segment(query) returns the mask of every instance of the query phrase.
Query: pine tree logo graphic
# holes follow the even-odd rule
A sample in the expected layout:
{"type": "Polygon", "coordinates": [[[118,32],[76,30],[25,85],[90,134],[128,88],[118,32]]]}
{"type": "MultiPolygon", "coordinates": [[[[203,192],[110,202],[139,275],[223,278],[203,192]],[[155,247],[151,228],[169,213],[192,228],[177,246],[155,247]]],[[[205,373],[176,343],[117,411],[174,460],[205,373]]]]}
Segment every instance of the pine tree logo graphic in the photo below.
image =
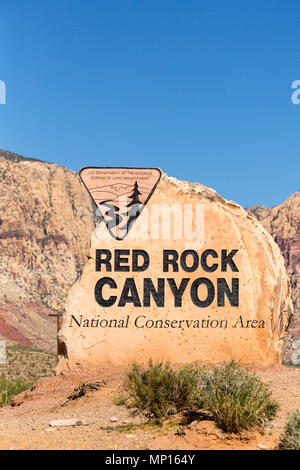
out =
{"type": "Polygon", "coordinates": [[[137,182],[135,182],[133,192],[131,196],[128,197],[132,200],[131,201],[127,206],[128,210],[127,213],[121,214],[126,216],[130,217],[129,218],[126,224],[126,227],[127,233],[130,228],[132,224],[141,212],[141,208],[143,207],[143,203],[139,200],[139,197],[142,193],[139,191],[137,182]]]}
{"type": "Polygon", "coordinates": [[[140,214],[153,193],[158,183],[161,176],[161,171],[157,168],[141,168],[137,169],[131,168],[104,168],[84,167],[80,172],[80,176],[94,202],[98,208],[98,213],[100,213],[100,219],[106,226],[111,236],[117,240],[121,240],[126,237],[133,224],[140,214]],[[135,169],[140,176],[140,180],[133,178],[135,169]],[[97,170],[101,171],[99,178],[95,177],[97,170]],[[108,174],[113,174],[113,178],[106,176],[106,170],[108,174]],[[121,174],[118,178],[118,170],[121,174]]]}

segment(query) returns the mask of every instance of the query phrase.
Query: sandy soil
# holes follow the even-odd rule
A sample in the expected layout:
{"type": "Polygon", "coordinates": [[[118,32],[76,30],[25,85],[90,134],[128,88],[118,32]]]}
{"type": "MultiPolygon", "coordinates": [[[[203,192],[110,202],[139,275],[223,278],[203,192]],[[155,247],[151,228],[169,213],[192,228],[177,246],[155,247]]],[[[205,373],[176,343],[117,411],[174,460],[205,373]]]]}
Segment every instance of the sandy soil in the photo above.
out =
{"type": "Polygon", "coordinates": [[[273,448],[284,426],[287,412],[295,410],[300,404],[300,369],[274,368],[257,371],[264,381],[270,384],[274,397],[279,401],[281,408],[276,419],[268,425],[263,434],[256,432],[248,432],[240,436],[228,435],[216,428],[213,422],[194,416],[192,423],[187,423],[183,416],[175,416],[160,427],[152,425],[141,415],[132,416],[131,412],[123,406],[115,406],[114,399],[122,382],[126,368],[108,367],[89,372],[67,372],[54,377],[39,380],[32,391],[26,392],[16,397],[15,406],[0,408],[0,449],[114,449],[231,449],[248,449],[273,448]],[[86,396],[61,406],[65,399],[81,381],[90,382],[103,379],[107,384],[98,391],[89,392],[86,396]],[[83,425],[72,427],[50,427],[48,423],[52,420],[74,418],[84,421],[83,425]]]}

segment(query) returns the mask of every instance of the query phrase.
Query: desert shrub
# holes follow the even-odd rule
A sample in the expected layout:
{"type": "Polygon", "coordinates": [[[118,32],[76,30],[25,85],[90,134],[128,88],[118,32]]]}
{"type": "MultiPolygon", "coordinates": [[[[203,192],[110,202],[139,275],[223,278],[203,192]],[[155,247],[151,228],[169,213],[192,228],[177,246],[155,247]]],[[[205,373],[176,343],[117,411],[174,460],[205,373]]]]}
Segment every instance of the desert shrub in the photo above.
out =
{"type": "Polygon", "coordinates": [[[11,402],[12,398],[22,392],[28,388],[28,385],[25,384],[20,382],[12,382],[8,380],[4,377],[0,377],[0,407],[6,406],[11,404],[11,402]]]}
{"type": "Polygon", "coordinates": [[[141,366],[134,364],[131,371],[127,375],[127,379],[124,385],[127,395],[127,405],[145,411],[149,417],[154,417],[158,422],[169,415],[180,411],[189,407],[192,390],[196,387],[198,375],[198,371],[191,366],[187,366],[178,371],[173,370],[169,363],[164,364],[160,362],[153,363],[150,359],[148,367],[141,366]]]}
{"type": "Polygon", "coordinates": [[[268,386],[262,382],[256,374],[251,373],[244,369],[235,360],[218,366],[203,368],[200,372],[198,385],[195,394],[194,400],[198,408],[204,409],[210,413],[217,426],[227,432],[239,433],[241,431],[257,426],[261,426],[267,421],[274,417],[279,407],[278,403],[272,399],[271,393],[268,386]]]}
{"type": "Polygon", "coordinates": [[[270,420],[275,416],[279,406],[272,398],[271,393],[267,385],[262,382],[256,374],[247,371],[234,361],[217,366],[199,367],[186,366],[177,371],[173,369],[169,363],[164,364],[160,362],[154,363],[150,360],[147,368],[134,364],[131,371],[127,375],[127,379],[124,385],[124,393],[114,402],[146,411],[149,417],[153,417],[157,420],[161,420],[174,413],[184,410],[192,412],[197,411],[208,413],[218,426],[226,432],[238,433],[249,428],[263,426],[266,421],[270,420]]]}
{"type": "Polygon", "coordinates": [[[290,414],[288,416],[287,422],[284,431],[280,437],[279,442],[276,449],[283,450],[300,450],[300,408],[299,408],[290,414]]]}

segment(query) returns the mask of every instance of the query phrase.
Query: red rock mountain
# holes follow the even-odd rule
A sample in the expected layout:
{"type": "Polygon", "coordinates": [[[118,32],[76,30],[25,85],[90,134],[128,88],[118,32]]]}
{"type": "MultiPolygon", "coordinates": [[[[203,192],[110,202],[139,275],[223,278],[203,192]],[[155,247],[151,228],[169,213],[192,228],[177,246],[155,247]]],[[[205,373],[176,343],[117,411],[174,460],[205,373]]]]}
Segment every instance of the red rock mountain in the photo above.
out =
{"type": "Polygon", "coordinates": [[[90,242],[90,234],[94,226],[94,213],[91,201],[76,173],[58,165],[22,157],[6,151],[0,151],[0,248],[1,252],[0,263],[0,337],[27,345],[49,350],[56,350],[56,319],[49,317],[49,314],[61,313],[68,289],[77,279],[86,260],[90,242]]]}

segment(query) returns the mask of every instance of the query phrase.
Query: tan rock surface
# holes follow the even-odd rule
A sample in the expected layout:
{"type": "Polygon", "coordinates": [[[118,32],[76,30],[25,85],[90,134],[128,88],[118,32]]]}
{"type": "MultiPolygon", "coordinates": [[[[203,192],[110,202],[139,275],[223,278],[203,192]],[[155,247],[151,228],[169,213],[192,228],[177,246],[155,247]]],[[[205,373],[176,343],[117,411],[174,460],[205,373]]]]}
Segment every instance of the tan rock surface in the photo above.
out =
{"type": "MultiPolygon", "coordinates": [[[[102,364],[115,363],[126,363],[136,360],[143,361],[149,358],[186,362],[194,360],[207,360],[215,362],[234,358],[243,362],[264,365],[280,362],[282,342],[291,312],[290,288],[282,257],[279,248],[272,238],[256,219],[235,203],[224,200],[214,191],[199,184],[179,181],[164,175],[147,206],[133,226],[127,239],[117,241],[111,238],[103,224],[92,234],[89,260],[85,266],[81,278],[71,289],[68,296],[62,327],[59,336],[65,355],[61,357],[58,370],[82,366],[91,368],[102,364]],[[149,307],[133,307],[131,303],[124,306],[100,307],[94,299],[95,284],[102,276],[111,276],[118,286],[113,292],[119,300],[125,277],[133,277],[139,294],[142,290],[144,277],[150,277],[156,285],[156,278],[173,278],[178,286],[182,278],[189,278],[189,284],[201,277],[208,277],[216,287],[217,278],[224,277],[230,287],[232,278],[239,278],[239,307],[232,307],[226,297],[224,307],[218,307],[216,296],[209,307],[199,309],[191,300],[189,288],[185,292],[182,307],[174,307],[174,298],[165,282],[165,307],[157,307],[154,303],[149,307]],[[187,235],[181,239],[153,239],[153,229],[150,238],[141,240],[137,236],[148,221],[150,212],[157,210],[157,204],[174,205],[179,210],[190,204],[195,213],[198,204],[204,206],[204,244],[195,248],[197,240],[188,240],[187,235]],[[195,249],[199,254],[208,249],[214,249],[219,255],[221,250],[238,250],[235,259],[239,272],[221,272],[220,267],[214,272],[207,273],[200,268],[196,271],[187,273],[180,269],[178,273],[162,273],[162,249],[175,249],[180,253],[188,249],[195,249]],[[144,249],[150,254],[150,266],[146,272],[95,272],[95,249],[144,249]],[[209,318],[219,321],[226,320],[229,327],[191,328],[135,328],[134,323],[135,318],[142,315],[151,320],[200,320],[209,318]],[[70,328],[72,316],[76,318],[105,320],[123,319],[129,314],[129,328],[78,327],[73,320],[70,328]],[[241,315],[244,321],[257,320],[255,327],[232,327],[241,315]],[[264,321],[264,328],[256,328],[260,321],[264,321]]],[[[199,297],[205,297],[205,290],[199,289],[199,297]]],[[[103,296],[107,297],[113,293],[107,288],[103,296]]]]}
{"type": "Polygon", "coordinates": [[[260,204],[246,209],[250,212],[254,214],[261,223],[272,236],[279,246],[284,258],[292,289],[292,298],[294,306],[294,315],[289,327],[289,332],[285,339],[285,344],[283,358],[284,362],[299,366],[300,362],[300,190],[281,204],[272,208],[266,209],[260,204]]]}
{"type": "Polygon", "coordinates": [[[290,279],[292,287],[292,297],[294,305],[296,311],[300,313],[300,191],[298,191],[281,204],[269,209],[265,208],[261,205],[253,206],[247,209],[254,214],[261,223],[272,236],[279,246],[284,257],[285,263],[290,279]]]}
{"type": "Polygon", "coordinates": [[[61,313],[68,290],[80,275],[82,266],[85,262],[90,243],[90,235],[94,226],[94,216],[91,202],[77,175],[66,168],[53,164],[25,158],[5,151],[0,151],[0,248],[1,252],[0,263],[0,337],[41,348],[54,350],[56,346],[56,323],[54,318],[49,319],[49,313],[61,313]]]}

